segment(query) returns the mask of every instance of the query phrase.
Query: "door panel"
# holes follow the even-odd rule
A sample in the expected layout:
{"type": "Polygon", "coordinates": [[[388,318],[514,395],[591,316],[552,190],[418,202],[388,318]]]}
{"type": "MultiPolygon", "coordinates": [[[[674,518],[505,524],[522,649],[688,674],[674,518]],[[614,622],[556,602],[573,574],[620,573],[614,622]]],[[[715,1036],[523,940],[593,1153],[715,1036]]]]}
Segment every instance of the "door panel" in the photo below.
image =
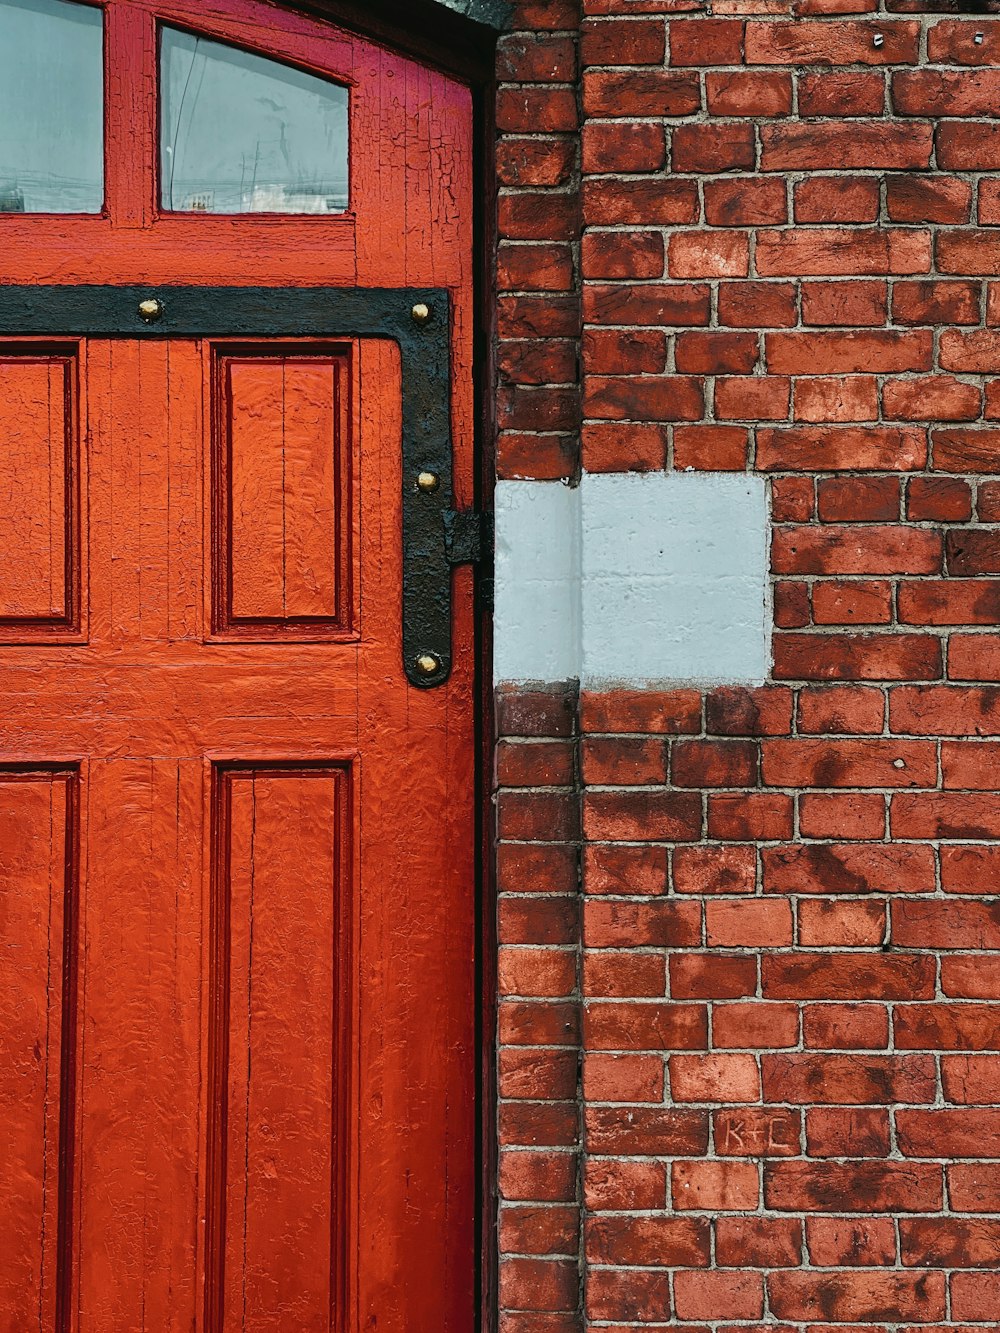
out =
{"type": "MultiPolygon", "coordinates": [[[[54,1329],[59,1333],[344,1333],[365,1328],[468,1331],[473,1315],[473,929],[470,585],[456,584],[455,668],[447,686],[424,692],[407,685],[401,664],[401,379],[398,349],[378,341],[240,346],[195,339],[83,339],[51,365],[26,341],[6,358],[26,369],[19,426],[26,441],[68,438],[52,424],[51,384],[77,366],[78,387],[62,422],[78,420],[85,459],[89,578],[80,593],[86,642],[8,642],[0,655],[0,938],[17,942],[17,962],[0,949],[0,1104],[14,1132],[14,1172],[5,1171],[0,1274],[0,1330],[54,1329]],[[233,571],[230,621],[216,634],[221,568],[233,571]]],[[[51,468],[65,476],[65,453],[53,447],[51,468]]]]}

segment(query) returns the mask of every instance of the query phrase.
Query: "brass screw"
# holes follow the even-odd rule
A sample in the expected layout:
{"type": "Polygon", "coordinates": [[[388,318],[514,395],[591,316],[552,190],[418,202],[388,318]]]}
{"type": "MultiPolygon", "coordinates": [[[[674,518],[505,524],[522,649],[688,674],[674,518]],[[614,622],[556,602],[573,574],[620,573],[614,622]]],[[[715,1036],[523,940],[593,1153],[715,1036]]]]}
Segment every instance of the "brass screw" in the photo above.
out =
{"type": "Polygon", "coordinates": [[[147,298],[140,302],[138,308],[138,312],[141,318],[146,322],[155,322],[162,318],[164,311],[163,303],[158,298],[147,298]]]}
{"type": "Polygon", "coordinates": [[[429,678],[435,675],[441,670],[442,664],[440,657],[436,654],[432,653],[425,653],[418,656],[415,663],[417,671],[421,676],[429,678]]]}
{"type": "Polygon", "coordinates": [[[435,473],[431,471],[421,471],[417,478],[417,486],[420,491],[426,494],[434,493],[439,488],[440,482],[439,476],[435,473]]]}
{"type": "Polygon", "coordinates": [[[411,312],[414,322],[420,325],[426,324],[430,320],[432,312],[430,306],[422,302],[414,305],[411,312]]]}

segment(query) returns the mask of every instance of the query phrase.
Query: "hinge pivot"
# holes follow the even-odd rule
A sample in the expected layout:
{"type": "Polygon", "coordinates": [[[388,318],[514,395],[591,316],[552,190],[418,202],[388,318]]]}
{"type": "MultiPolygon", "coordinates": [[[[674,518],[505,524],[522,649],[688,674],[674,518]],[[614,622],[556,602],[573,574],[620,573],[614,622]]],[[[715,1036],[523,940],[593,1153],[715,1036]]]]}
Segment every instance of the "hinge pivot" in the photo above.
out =
{"type": "Polygon", "coordinates": [[[476,511],[460,511],[446,510],[443,515],[446,555],[451,566],[480,563],[490,556],[492,545],[493,517],[491,513],[476,511]]]}

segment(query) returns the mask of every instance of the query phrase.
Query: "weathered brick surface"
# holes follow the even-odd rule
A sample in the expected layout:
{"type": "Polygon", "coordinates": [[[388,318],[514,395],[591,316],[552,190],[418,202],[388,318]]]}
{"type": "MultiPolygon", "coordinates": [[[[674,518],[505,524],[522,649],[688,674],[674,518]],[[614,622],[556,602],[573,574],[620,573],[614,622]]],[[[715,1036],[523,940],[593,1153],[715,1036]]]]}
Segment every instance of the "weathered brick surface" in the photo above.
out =
{"type": "Polygon", "coordinates": [[[873,1332],[878,1329],[998,1327],[1000,1291],[1000,428],[1000,93],[1000,18],[929,13],[907,0],[799,0],[598,0],[522,2],[500,58],[500,475],[549,478],[586,470],[754,470],[767,479],[773,524],[774,672],[764,688],[582,696],[576,725],[547,695],[504,700],[500,711],[501,1111],[501,1327],[508,1333],[563,1333],[583,1327],[873,1332]]]}

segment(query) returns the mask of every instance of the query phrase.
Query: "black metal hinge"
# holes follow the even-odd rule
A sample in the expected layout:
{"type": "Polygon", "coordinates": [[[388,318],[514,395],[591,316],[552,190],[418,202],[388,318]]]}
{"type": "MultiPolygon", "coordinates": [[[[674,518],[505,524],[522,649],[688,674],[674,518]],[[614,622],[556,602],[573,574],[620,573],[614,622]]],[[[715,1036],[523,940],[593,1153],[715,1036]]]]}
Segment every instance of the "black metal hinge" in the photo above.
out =
{"type": "Polygon", "coordinates": [[[493,515],[487,512],[446,510],[443,516],[446,554],[450,565],[455,566],[467,564],[477,565],[491,559],[493,540],[493,515]]]}

